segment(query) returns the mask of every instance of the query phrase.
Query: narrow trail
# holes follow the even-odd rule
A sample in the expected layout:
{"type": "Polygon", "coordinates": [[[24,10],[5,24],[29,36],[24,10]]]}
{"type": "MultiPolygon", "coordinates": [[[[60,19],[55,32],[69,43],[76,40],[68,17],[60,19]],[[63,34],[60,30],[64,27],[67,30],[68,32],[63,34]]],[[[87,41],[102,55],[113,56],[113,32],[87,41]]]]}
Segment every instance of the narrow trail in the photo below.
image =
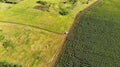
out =
{"type": "Polygon", "coordinates": [[[64,33],[61,33],[53,31],[43,28],[37,26],[29,25],[21,23],[14,22],[4,21],[0,21],[0,23],[4,23],[13,24],[20,25],[27,26],[38,29],[42,30],[56,34],[60,35],[64,35],[64,33]]]}

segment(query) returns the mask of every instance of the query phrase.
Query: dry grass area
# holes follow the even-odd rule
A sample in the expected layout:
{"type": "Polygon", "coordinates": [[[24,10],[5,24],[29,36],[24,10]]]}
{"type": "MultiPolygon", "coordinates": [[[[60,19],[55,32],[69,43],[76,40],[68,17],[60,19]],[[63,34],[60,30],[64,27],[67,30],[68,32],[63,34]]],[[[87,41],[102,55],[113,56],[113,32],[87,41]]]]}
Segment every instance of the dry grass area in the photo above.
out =
{"type": "Polygon", "coordinates": [[[6,10],[10,8],[11,6],[12,8],[12,4],[1,3],[0,1],[0,10],[6,10]]]}
{"type": "Polygon", "coordinates": [[[61,46],[63,39],[64,41],[64,35],[59,35],[45,31],[28,27],[12,24],[0,23],[0,61],[5,61],[16,64],[20,64],[24,67],[49,67],[52,62],[55,59],[53,59],[59,49],[57,49],[61,46]]]}

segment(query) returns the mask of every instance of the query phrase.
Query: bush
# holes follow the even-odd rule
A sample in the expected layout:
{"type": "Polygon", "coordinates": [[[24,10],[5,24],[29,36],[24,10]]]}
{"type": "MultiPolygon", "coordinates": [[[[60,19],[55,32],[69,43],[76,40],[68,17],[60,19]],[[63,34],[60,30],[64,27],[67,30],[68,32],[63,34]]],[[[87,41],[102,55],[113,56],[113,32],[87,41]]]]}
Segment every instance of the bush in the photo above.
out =
{"type": "Polygon", "coordinates": [[[7,40],[4,42],[3,43],[4,48],[12,47],[13,49],[14,45],[13,47],[13,42],[9,40],[7,40]]]}
{"type": "Polygon", "coordinates": [[[1,0],[4,1],[6,3],[15,4],[21,1],[22,0],[1,0]]]}
{"type": "Polygon", "coordinates": [[[49,12],[49,7],[51,6],[47,5],[39,5],[41,6],[36,6],[33,8],[40,10],[49,12]]]}
{"type": "Polygon", "coordinates": [[[2,41],[5,37],[2,35],[0,35],[0,41],[2,41]]]}
{"type": "Polygon", "coordinates": [[[48,3],[44,1],[38,1],[36,2],[42,5],[46,5],[48,3]]]}
{"type": "Polygon", "coordinates": [[[62,15],[66,15],[70,12],[66,9],[60,9],[59,14],[62,15]]]}
{"type": "Polygon", "coordinates": [[[1,0],[0,0],[0,2],[4,2],[1,0]]]}

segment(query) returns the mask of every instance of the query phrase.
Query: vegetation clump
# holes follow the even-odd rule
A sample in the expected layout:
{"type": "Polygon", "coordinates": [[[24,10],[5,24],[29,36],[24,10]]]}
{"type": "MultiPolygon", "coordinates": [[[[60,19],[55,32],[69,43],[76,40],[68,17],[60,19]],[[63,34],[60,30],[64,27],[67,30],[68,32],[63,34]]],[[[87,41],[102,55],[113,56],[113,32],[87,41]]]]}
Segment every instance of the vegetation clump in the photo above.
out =
{"type": "Polygon", "coordinates": [[[38,6],[36,6],[33,8],[40,10],[49,12],[49,5],[42,5],[38,6]]]}
{"type": "Polygon", "coordinates": [[[4,42],[3,43],[4,48],[12,47],[13,49],[14,46],[12,41],[8,40],[7,40],[4,42]]]}
{"type": "Polygon", "coordinates": [[[69,14],[69,9],[65,8],[60,8],[59,13],[61,15],[65,15],[69,14]]]}
{"type": "Polygon", "coordinates": [[[38,4],[45,5],[48,3],[44,1],[39,0],[41,1],[37,1],[38,4]]]}
{"type": "Polygon", "coordinates": [[[0,41],[4,40],[5,37],[2,35],[0,35],[0,41]]]}
{"type": "MultiPolygon", "coordinates": [[[[62,2],[58,2],[58,3],[50,3],[46,1],[42,1],[42,0],[37,1],[38,4],[40,4],[39,6],[35,6],[36,9],[40,9],[40,10],[47,11],[49,12],[50,10],[49,8],[51,8],[52,5],[54,9],[55,6],[53,6],[53,5],[57,4],[57,7],[59,7],[57,11],[60,15],[63,15],[63,16],[69,14],[69,12],[72,10],[73,7],[75,7],[76,4],[77,4],[77,2],[80,2],[79,0],[67,0],[62,2]]],[[[81,2],[83,2],[81,1],[81,2]]],[[[85,2],[86,2],[86,1],[85,2]]]]}
{"type": "Polygon", "coordinates": [[[49,12],[50,4],[45,1],[40,1],[42,0],[36,2],[40,5],[33,7],[36,9],[49,12]]]}
{"type": "Polygon", "coordinates": [[[15,4],[21,1],[22,0],[2,0],[2,2],[13,4],[15,4]]]}
{"type": "Polygon", "coordinates": [[[22,65],[9,63],[7,62],[0,62],[0,67],[22,67],[22,65]]]}
{"type": "Polygon", "coordinates": [[[74,4],[79,1],[77,0],[69,0],[67,1],[73,4],[74,4]]]}

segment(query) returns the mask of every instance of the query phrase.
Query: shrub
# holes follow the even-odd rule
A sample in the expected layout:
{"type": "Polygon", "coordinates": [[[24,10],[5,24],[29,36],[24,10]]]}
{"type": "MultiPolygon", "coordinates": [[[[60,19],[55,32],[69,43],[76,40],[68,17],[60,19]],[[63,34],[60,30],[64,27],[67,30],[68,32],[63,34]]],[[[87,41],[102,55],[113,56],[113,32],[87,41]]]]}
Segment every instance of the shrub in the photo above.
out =
{"type": "Polygon", "coordinates": [[[1,0],[0,0],[0,2],[4,2],[1,0]]]}
{"type": "Polygon", "coordinates": [[[2,35],[0,35],[0,41],[2,41],[5,37],[2,35]]]}
{"type": "Polygon", "coordinates": [[[21,1],[22,0],[1,0],[6,3],[15,4],[21,1]]]}
{"type": "Polygon", "coordinates": [[[74,4],[79,0],[67,0],[73,4],[74,4]]]}
{"type": "Polygon", "coordinates": [[[66,15],[70,12],[68,10],[64,8],[65,9],[61,8],[59,12],[60,15],[66,15]]]}
{"type": "Polygon", "coordinates": [[[12,47],[13,49],[13,42],[11,40],[7,40],[4,42],[3,43],[4,48],[12,47]]]}
{"type": "Polygon", "coordinates": [[[49,7],[51,6],[47,5],[39,5],[41,6],[36,6],[33,8],[40,10],[49,12],[49,7]]]}
{"type": "Polygon", "coordinates": [[[45,5],[48,3],[44,1],[37,1],[38,4],[45,5]]]}

